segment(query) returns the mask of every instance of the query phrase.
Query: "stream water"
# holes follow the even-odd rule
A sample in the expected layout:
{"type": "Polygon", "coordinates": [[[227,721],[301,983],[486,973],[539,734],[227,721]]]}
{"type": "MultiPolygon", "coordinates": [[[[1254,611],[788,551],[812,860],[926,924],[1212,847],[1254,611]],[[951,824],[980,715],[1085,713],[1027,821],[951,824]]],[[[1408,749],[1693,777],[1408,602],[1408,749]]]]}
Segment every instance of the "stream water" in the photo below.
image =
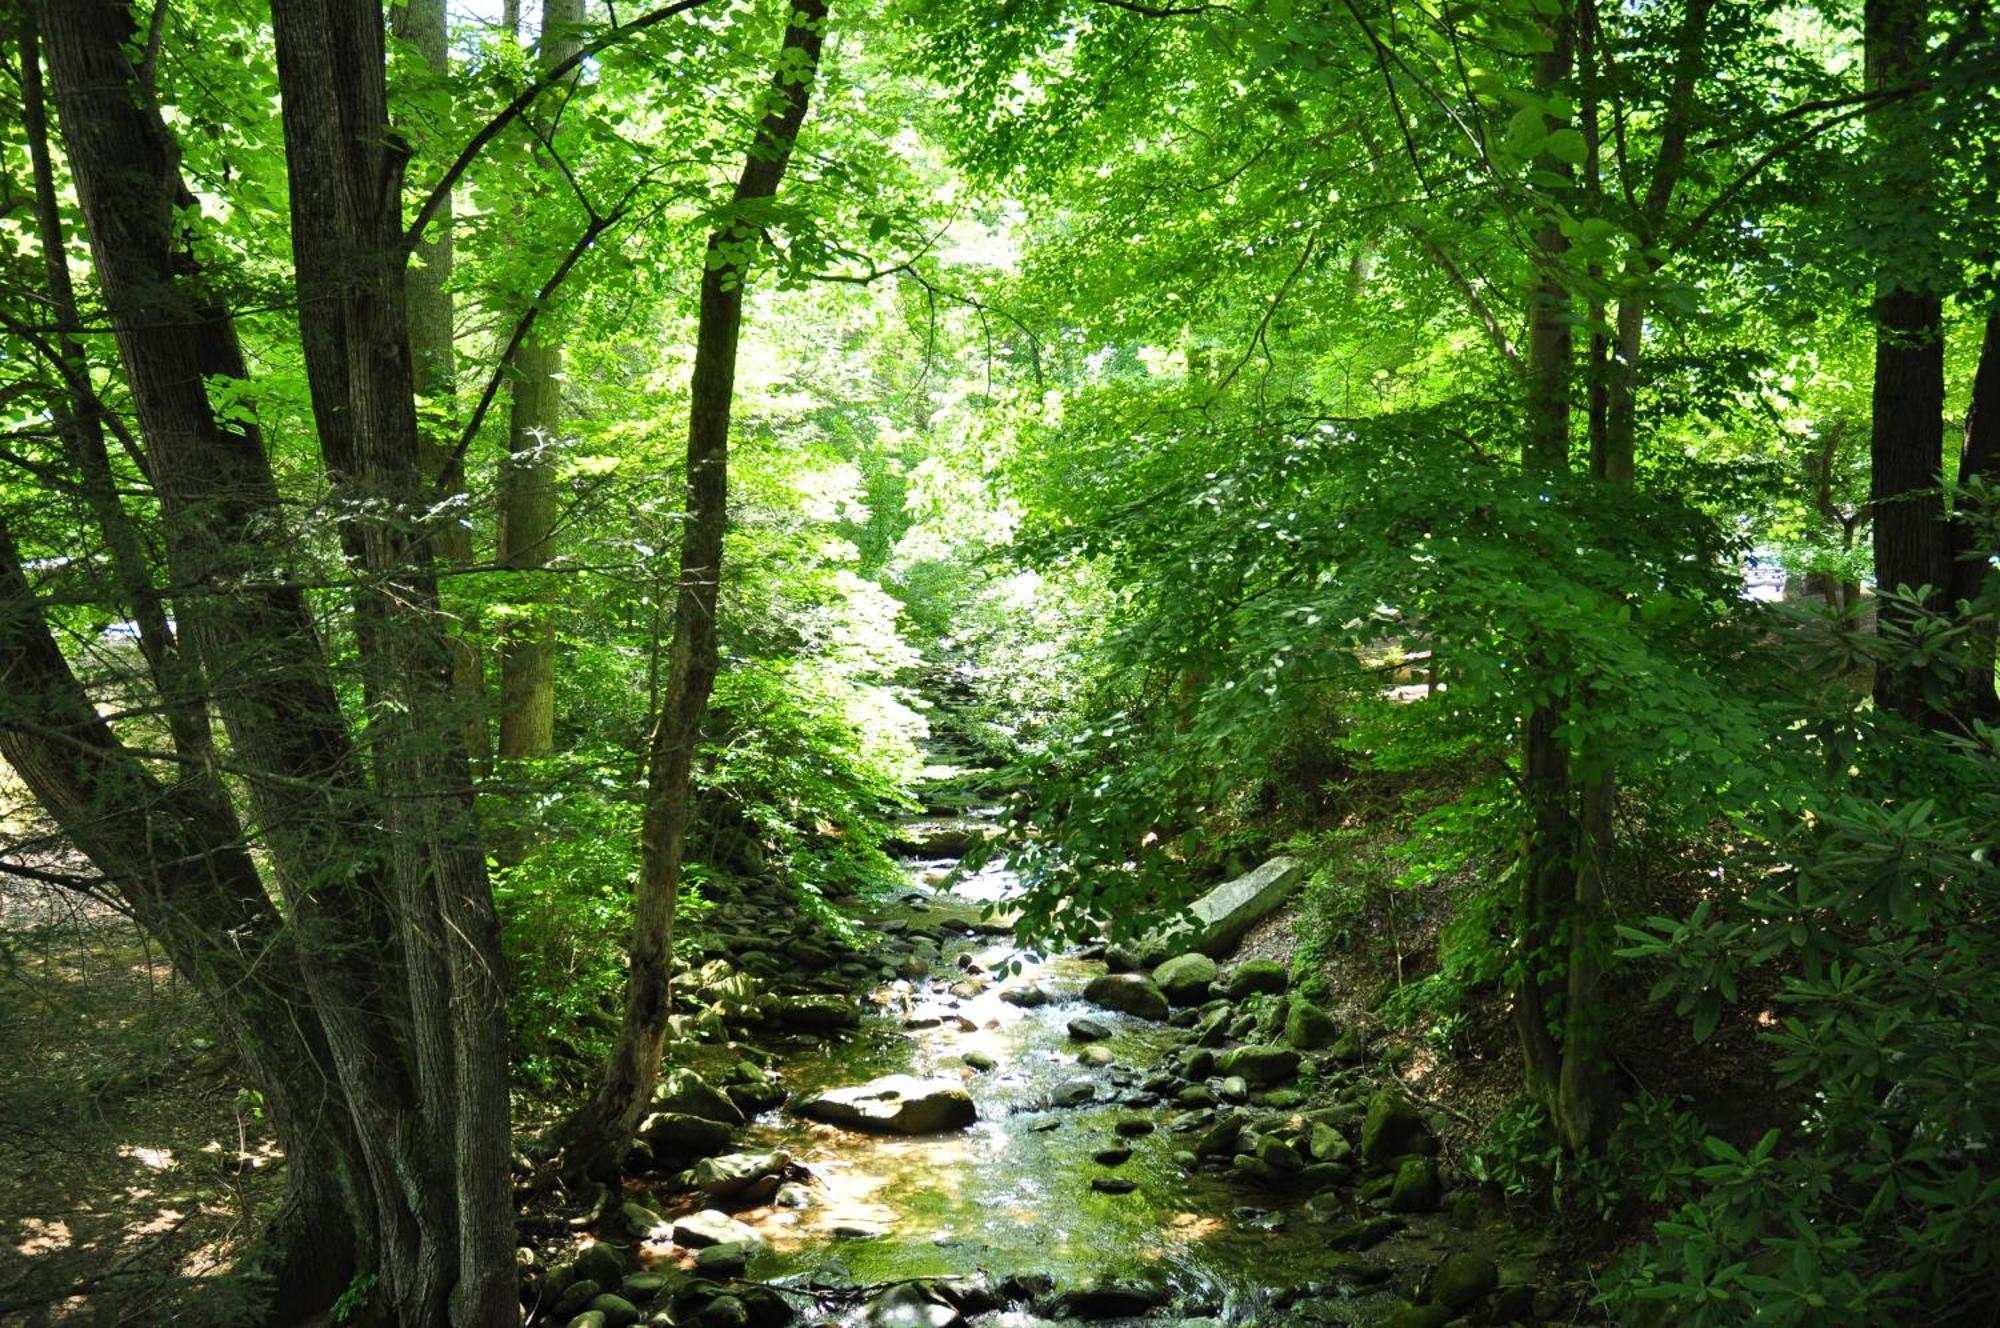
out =
{"type": "MultiPolygon", "coordinates": [[[[1143,1086],[1151,1066],[1185,1036],[1180,1029],[1085,1005],[1078,993],[1105,966],[1079,957],[1024,952],[983,914],[1004,907],[1016,884],[1006,869],[993,865],[945,890],[933,888],[951,861],[908,861],[911,889],[868,910],[865,921],[894,933],[913,928],[940,933],[939,959],[924,976],[888,981],[866,995],[860,1030],[787,1050],[776,1067],[793,1099],[895,1072],[962,1080],[978,1106],[978,1121],[962,1131],[915,1137],[874,1135],[813,1123],[780,1108],[753,1121],[741,1147],[784,1150],[811,1175],[803,1206],[761,1206],[732,1214],[770,1243],[749,1266],[751,1279],[792,1285],[869,1286],[921,1277],[986,1273],[992,1281],[1040,1274],[1067,1288],[1136,1280],[1171,1286],[1174,1302],[1145,1323],[1364,1323],[1374,1321],[1381,1300],[1347,1286],[1355,1258],[1327,1248],[1322,1205],[1308,1218],[1301,1198],[1249,1188],[1183,1165],[1189,1136],[1176,1131],[1177,1113],[1143,1086]],[[1112,1036],[1087,1048],[1070,1037],[1069,1022],[1085,1015],[1109,1027],[1112,1036]],[[1052,999],[1029,1009],[1002,999],[1002,991],[1037,986],[1052,999]],[[1312,1296],[1311,1318],[1275,1311],[1301,1295],[1312,1296]],[[1131,1191],[1107,1193],[1092,1182],[1114,1177],[1131,1191]],[[1100,1153],[1129,1148],[1130,1158],[1107,1166],[1100,1153]]],[[[1017,1328],[1050,1322],[1015,1309],[974,1322],[1017,1328]]],[[[859,1309],[847,1309],[841,1323],[867,1323],[859,1309]]]]}

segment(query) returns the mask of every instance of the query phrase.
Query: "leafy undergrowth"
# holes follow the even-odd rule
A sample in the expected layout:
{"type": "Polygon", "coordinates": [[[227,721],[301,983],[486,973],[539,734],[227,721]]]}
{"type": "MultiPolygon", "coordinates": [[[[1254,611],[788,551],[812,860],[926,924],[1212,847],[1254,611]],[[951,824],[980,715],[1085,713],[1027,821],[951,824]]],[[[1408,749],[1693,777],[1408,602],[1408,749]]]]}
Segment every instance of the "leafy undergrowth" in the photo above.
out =
{"type": "MultiPolygon", "coordinates": [[[[1364,1031],[1370,1057],[1434,1112],[1445,1154],[1462,1175],[1489,1188],[1521,1222],[1551,1229],[1570,1259],[1599,1273],[1617,1267],[1673,1210],[1671,1177],[1707,1160],[1708,1137],[1747,1149],[1796,1112],[1773,1072],[1771,991],[1748,983],[1738,989],[1707,1038],[1699,1040],[1671,1004],[1649,999],[1661,968],[1643,963],[1615,966],[1605,987],[1605,1034],[1619,1102],[1620,1121],[1603,1156],[1579,1163],[1559,1148],[1543,1110],[1527,1094],[1505,971],[1512,918],[1505,904],[1511,858],[1500,845],[1466,847],[1468,772],[1457,769],[1420,775],[1348,776],[1311,829],[1286,845],[1313,869],[1298,899],[1247,939],[1249,950],[1289,961],[1299,989],[1326,1007],[1342,1025],[1364,1031]]],[[[1649,842],[1646,827],[1630,816],[1609,882],[1615,918],[1684,917],[1726,885],[1716,866],[1740,848],[1723,832],[1697,842],[1649,842]]]]}

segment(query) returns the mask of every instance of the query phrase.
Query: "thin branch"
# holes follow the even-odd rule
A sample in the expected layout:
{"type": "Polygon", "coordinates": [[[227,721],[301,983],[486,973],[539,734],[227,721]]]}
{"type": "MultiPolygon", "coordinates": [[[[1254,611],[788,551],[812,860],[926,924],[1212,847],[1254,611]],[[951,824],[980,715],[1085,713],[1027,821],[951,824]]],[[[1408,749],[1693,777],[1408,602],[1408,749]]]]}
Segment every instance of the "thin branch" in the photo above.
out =
{"type": "Polygon", "coordinates": [[[1249,344],[1235,364],[1216,386],[1210,400],[1211,404],[1222,395],[1249,361],[1259,346],[1264,344],[1267,331],[1290,290],[1309,262],[1317,244],[1318,232],[1309,233],[1298,258],[1272,297],[1259,322],[1249,344]]]}
{"type": "Polygon", "coordinates": [[[413,252],[422,239],[423,232],[461,177],[487,145],[513,121],[521,116],[542,93],[560,84],[585,61],[670,18],[703,5],[709,0],[679,0],[643,15],[622,26],[614,28],[583,44],[575,53],[546,70],[473,135],[418,208],[403,238],[404,252],[413,252]]]}

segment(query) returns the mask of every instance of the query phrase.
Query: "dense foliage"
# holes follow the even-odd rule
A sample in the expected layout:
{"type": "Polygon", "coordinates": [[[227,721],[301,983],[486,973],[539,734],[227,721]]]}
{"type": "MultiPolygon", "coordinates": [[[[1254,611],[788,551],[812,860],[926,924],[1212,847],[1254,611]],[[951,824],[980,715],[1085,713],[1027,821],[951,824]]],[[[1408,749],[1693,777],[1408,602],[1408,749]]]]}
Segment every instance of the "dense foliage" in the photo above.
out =
{"type": "MultiPolygon", "coordinates": [[[[2000,1008],[1991,832],[2000,808],[1992,487],[2000,480],[2000,45],[1986,9],[1924,0],[1143,4],[1104,0],[694,0],[664,7],[401,3],[350,15],[379,109],[296,58],[302,1],[86,6],[15,2],[0,151],[0,674],[22,823],[9,863],[120,901],[253,1044],[265,1026],[228,968],[272,953],[299,967],[306,1046],[253,1052],[257,1064],[341,1062],[357,1136],[484,1150],[427,1079],[371,1118],[369,1066],[427,1054],[361,1036],[505,1000],[504,1020],[446,1029],[461,1065],[504,1037],[518,1101],[556,1115],[666,1009],[626,985],[692,965],[717,881],[778,880],[816,914],[904,882],[888,849],[932,758],[993,767],[1028,938],[1136,943],[1214,882],[1282,845],[1308,860],[1299,978],[1316,992],[1345,955],[1393,952],[1370,1017],[1448,1055],[1490,1023],[1524,1080],[1473,1163],[1508,1196],[1643,1233],[1603,1283],[1614,1316],[1666,1310],[1694,1323],[1893,1323],[1970,1317],[1996,1255],[2000,1008]],[[1727,1112],[1631,1075],[1622,1013],[1648,997],[1678,1056],[1740,1032],[1771,1075],[1768,1100],[1727,1112]],[[179,865],[225,848],[237,874],[207,912],[166,910],[179,865]],[[486,930],[482,963],[426,974],[436,936],[486,930]],[[176,826],[167,869],[118,818],[176,826]],[[159,327],[209,350],[180,373],[159,327]],[[112,101],[87,97],[84,70],[117,74],[112,101]]],[[[455,1294],[364,1250],[338,1281],[380,1262],[405,1310],[455,1294]]],[[[507,1117],[504,1066],[480,1100],[507,1117]]]]}

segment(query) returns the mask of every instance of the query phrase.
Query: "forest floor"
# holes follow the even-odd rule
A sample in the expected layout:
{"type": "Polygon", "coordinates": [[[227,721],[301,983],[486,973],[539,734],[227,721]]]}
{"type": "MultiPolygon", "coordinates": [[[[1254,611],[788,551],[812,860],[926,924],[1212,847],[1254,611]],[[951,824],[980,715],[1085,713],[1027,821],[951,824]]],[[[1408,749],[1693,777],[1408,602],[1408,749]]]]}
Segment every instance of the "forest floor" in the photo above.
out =
{"type": "Polygon", "coordinates": [[[226,1266],[278,1191],[275,1154],[237,1075],[233,1054],[215,1044],[199,999],[121,913],[56,887],[11,880],[0,886],[0,1121],[0,1217],[0,1320],[12,1323],[159,1322],[189,1279],[202,1278],[226,1266]]]}

